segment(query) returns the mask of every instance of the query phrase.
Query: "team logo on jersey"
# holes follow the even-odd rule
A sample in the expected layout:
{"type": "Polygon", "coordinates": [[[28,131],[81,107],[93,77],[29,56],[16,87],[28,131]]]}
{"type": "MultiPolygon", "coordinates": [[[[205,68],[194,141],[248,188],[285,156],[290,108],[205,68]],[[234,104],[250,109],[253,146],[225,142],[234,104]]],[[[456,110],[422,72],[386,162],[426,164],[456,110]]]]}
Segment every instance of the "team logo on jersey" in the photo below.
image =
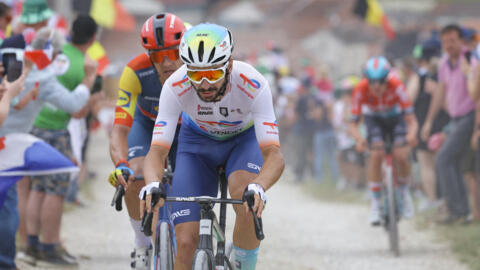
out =
{"type": "Polygon", "coordinates": [[[228,117],[228,108],[226,107],[220,107],[219,110],[221,115],[225,116],[223,117],[228,117]]]}
{"type": "Polygon", "coordinates": [[[130,106],[131,94],[126,91],[122,89],[121,88],[118,95],[118,99],[117,106],[118,106],[122,107],[127,108],[130,106]]]}
{"type": "Polygon", "coordinates": [[[260,84],[257,80],[253,79],[251,79],[247,78],[244,74],[240,74],[240,76],[243,80],[243,86],[244,86],[250,91],[253,93],[255,93],[257,89],[259,89],[261,85],[260,84]]]}
{"type": "Polygon", "coordinates": [[[267,130],[266,132],[267,134],[278,135],[278,125],[277,121],[276,121],[272,123],[270,122],[263,122],[263,125],[268,126],[272,129],[271,130],[267,130]]]}
{"type": "Polygon", "coordinates": [[[214,121],[204,121],[197,119],[195,120],[199,123],[200,123],[213,127],[234,127],[239,125],[244,122],[241,121],[236,121],[232,122],[228,121],[218,121],[220,122],[214,121]]]}
{"type": "Polygon", "coordinates": [[[200,115],[213,115],[213,109],[210,107],[202,106],[199,104],[198,103],[197,110],[197,114],[200,115]]]}
{"type": "Polygon", "coordinates": [[[182,80],[175,82],[172,84],[172,87],[180,87],[182,90],[185,86],[186,88],[189,84],[189,80],[186,75],[182,78],[182,80]]]}
{"type": "Polygon", "coordinates": [[[164,121],[159,121],[155,123],[154,127],[153,134],[163,134],[163,128],[168,124],[164,121]]]}
{"type": "Polygon", "coordinates": [[[229,112],[235,113],[235,112],[239,114],[243,114],[243,111],[239,108],[235,109],[233,109],[229,112]]]}

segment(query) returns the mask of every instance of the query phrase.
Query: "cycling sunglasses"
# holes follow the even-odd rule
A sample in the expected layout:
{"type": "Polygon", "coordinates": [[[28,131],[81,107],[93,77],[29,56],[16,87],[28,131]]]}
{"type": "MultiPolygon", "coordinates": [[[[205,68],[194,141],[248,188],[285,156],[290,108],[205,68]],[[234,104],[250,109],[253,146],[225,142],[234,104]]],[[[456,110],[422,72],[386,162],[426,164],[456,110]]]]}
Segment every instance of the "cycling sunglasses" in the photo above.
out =
{"type": "Polygon", "coordinates": [[[208,82],[212,84],[217,82],[223,78],[225,77],[227,67],[229,62],[227,61],[224,66],[218,68],[212,69],[208,69],[196,70],[187,68],[187,77],[192,81],[195,83],[201,83],[204,79],[208,81],[208,82]]]}
{"type": "Polygon", "coordinates": [[[149,55],[152,61],[156,63],[160,63],[163,62],[164,58],[167,57],[171,61],[175,61],[179,59],[179,50],[177,49],[169,49],[167,50],[151,50],[149,51],[149,55]]]}
{"type": "Polygon", "coordinates": [[[368,79],[369,84],[385,84],[387,79],[385,76],[384,78],[378,79],[368,79]]]}

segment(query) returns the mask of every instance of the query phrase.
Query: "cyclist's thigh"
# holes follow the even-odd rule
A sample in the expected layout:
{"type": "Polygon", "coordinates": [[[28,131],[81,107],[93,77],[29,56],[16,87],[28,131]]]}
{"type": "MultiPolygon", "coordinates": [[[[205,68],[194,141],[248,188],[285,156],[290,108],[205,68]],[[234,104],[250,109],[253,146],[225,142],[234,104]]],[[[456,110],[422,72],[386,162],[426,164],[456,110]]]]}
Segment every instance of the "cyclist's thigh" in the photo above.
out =
{"type": "MultiPolygon", "coordinates": [[[[216,196],[218,191],[218,184],[216,166],[209,165],[209,160],[197,154],[183,151],[178,151],[177,156],[177,169],[174,174],[172,185],[171,196],[183,197],[188,196],[216,196]]],[[[172,212],[171,216],[175,225],[186,222],[199,221],[200,206],[196,203],[180,202],[182,203],[172,203],[172,212]]]]}
{"type": "Polygon", "coordinates": [[[390,122],[393,123],[392,132],[393,142],[395,146],[404,146],[408,143],[406,141],[407,127],[406,123],[403,117],[400,116],[395,119],[397,120],[390,122]]]}
{"type": "Polygon", "coordinates": [[[152,133],[154,125],[154,122],[140,113],[136,113],[133,122],[132,126],[129,133],[128,140],[128,160],[130,160],[139,157],[144,157],[148,152],[151,143],[152,133]]]}
{"type": "Polygon", "coordinates": [[[365,116],[364,118],[364,122],[366,127],[367,135],[367,140],[371,148],[373,146],[383,145],[384,141],[384,128],[380,119],[372,116],[365,116]]]}
{"type": "Polygon", "coordinates": [[[256,174],[259,173],[264,161],[259,145],[256,138],[254,129],[251,128],[238,136],[234,139],[235,144],[227,159],[226,164],[226,170],[227,178],[230,178],[230,174],[236,171],[241,170],[256,174]]]}

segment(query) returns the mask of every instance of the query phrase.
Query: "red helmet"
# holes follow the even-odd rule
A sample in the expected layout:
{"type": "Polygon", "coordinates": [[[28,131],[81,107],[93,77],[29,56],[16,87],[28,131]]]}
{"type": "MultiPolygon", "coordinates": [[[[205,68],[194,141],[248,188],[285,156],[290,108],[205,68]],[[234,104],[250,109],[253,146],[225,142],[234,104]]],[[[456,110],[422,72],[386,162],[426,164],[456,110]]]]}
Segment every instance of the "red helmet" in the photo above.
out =
{"type": "Polygon", "coordinates": [[[180,44],[181,37],[185,29],[183,21],[178,17],[170,13],[161,13],[152,16],[145,22],[142,28],[141,35],[142,45],[145,49],[149,50],[153,50],[166,48],[180,44]]]}

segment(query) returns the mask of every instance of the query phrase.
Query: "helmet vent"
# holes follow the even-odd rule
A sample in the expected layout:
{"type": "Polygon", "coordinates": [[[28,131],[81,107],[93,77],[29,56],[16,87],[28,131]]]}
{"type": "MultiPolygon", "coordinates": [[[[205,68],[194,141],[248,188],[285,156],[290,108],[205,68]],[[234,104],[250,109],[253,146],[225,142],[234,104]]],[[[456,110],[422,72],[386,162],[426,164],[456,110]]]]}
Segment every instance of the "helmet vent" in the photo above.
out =
{"type": "Polygon", "coordinates": [[[179,40],[181,37],[182,33],[181,32],[177,32],[179,33],[174,34],[174,38],[175,40],[179,40]]]}
{"type": "Polygon", "coordinates": [[[198,57],[200,62],[203,62],[204,46],[204,41],[200,41],[198,51],[198,57]]]}
{"type": "Polygon", "coordinates": [[[156,34],[157,42],[158,46],[162,47],[164,46],[163,41],[164,41],[163,38],[163,29],[162,27],[158,27],[156,30],[156,34]]]}
{"type": "Polygon", "coordinates": [[[224,59],[225,57],[225,55],[222,56],[216,59],[212,62],[212,64],[217,63],[224,59]]]}
{"type": "Polygon", "coordinates": [[[146,37],[142,37],[143,44],[148,44],[148,41],[146,37]]]}
{"type": "Polygon", "coordinates": [[[192,62],[193,64],[194,60],[190,47],[188,47],[188,53],[190,61],[191,62],[192,62]]]}
{"type": "Polygon", "coordinates": [[[181,56],[182,60],[185,62],[190,64],[192,62],[186,58],[182,55],[181,56]]]}
{"type": "Polygon", "coordinates": [[[210,54],[208,61],[210,63],[213,58],[215,54],[215,48],[214,46],[210,54]]]}

